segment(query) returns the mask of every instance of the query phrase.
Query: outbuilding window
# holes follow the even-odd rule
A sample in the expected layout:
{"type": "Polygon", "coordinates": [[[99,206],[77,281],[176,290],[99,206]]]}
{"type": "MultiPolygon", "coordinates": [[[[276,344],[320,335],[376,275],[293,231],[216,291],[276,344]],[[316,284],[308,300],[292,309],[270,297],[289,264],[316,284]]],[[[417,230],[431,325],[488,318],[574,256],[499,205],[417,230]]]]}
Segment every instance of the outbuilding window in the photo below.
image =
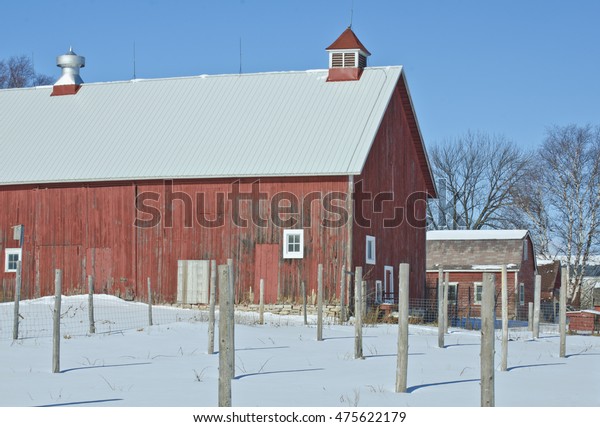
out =
{"type": "Polygon", "coordinates": [[[21,248],[6,248],[5,251],[5,272],[17,272],[17,263],[21,260],[22,250],[21,248]]]}
{"type": "Polygon", "coordinates": [[[524,305],[525,303],[525,287],[523,283],[520,283],[519,286],[519,305],[524,305]]]}
{"type": "Polygon", "coordinates": [[[482,292],[483,286],[481,282],[477,282],[475,283],[474,284],[474,304],[479,305],[481,304],[482,298],[482,292]]]}
{"type": "Polygon", "coordinates": [[[456,282],[451,282],[453,283],[448,283],[448,303],[452,305],[455,305],[457,300],[457,289],[458,283],[456,282]]]}
{"type": "Polygon", "coordinates": [[[283,258],[286,259],[303,259],[303,247],[304,249],[303,238],[304,230],[284,230],[284,236],[283,258]]]}

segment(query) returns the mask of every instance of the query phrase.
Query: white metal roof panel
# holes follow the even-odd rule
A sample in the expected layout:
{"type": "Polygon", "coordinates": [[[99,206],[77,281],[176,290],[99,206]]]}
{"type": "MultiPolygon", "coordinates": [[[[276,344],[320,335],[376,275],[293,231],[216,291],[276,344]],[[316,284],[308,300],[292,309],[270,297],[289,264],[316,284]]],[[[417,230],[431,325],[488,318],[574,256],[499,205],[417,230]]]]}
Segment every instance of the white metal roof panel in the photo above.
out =
{"type": "Polygon", "coordinates": [[[426,238],[428,241],[443,240],[521,240],[527,235],[528,231],[526,230],[433,230],[427,232],[426,238]]]}
{"type": "Polygon", "coordinates": [[[402,67],[373,67],[365,69],[359,82],[326,82],[328,70],[191,77],[84,84],[76,95],[50,97],[52,87],[0,90],[0,184],[13,184],[142,179],[320,175],[352,175],[360,173],[401,72],[402,67]]]}

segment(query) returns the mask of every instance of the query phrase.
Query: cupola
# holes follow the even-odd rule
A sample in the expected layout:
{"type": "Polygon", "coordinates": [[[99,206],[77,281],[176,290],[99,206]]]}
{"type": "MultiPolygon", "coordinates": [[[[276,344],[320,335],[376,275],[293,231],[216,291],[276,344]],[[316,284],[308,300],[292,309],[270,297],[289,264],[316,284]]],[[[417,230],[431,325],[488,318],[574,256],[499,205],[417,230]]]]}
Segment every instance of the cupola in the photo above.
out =
{"type": "Polygon", "coordinates": [[[329,52],[329,73],[327,81],[348,81],[359,80],[363,70],[367,65],[367,58],[371,54],[360,41],[349,26],[330,46],[325,49],[329,52]]]}

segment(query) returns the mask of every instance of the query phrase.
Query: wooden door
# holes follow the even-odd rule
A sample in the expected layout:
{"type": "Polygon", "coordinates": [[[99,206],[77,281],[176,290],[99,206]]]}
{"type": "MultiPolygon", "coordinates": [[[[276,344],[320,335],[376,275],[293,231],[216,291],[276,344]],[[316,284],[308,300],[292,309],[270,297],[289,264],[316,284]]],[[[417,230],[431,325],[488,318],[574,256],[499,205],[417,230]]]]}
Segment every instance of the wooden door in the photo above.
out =
{"type": "Polygon", "coordinates": [[[276,244],[257,244],[255,247],[255,278],[253,287],[255,298],[254,303],[259,303],[260,288],[259,285],[261,278],[265,283],[265,303],[273,304],[277,302],[279,294],[279,253],[280,247],[276,244]]]}

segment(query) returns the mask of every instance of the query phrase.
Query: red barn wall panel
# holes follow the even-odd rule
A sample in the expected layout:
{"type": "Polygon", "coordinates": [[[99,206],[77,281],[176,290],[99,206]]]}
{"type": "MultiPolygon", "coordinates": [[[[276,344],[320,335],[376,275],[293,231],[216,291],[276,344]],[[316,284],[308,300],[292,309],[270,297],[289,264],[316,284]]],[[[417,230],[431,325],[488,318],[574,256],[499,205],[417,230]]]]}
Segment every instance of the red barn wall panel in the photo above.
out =
{"type": "MultiPolygon", "coordinates": [[[[426,205],[424,200],[415,203],[411,202],[411,195],[420,192],[424,194],[427,190],[425,179],[415,144],[419,143],[415,138],[407,110],[411,106],[402,78],[396,87],[369,155],[362,174],[355,178],[355,186],[362,185],[362,190],[372,198],[362,204],[362,211],[365,218],[371,221],[370,227],[355,223],[353,235],[353,265],[363,267],[363,274],[369,285],[369,292],[373,294],[376,280],[384,281],[384,266],[393,266],[394,272],[395,301],[397,299],[399,263],[410,263],[410,298],[423,298],[425,287],[425,239],[426,235],[425,222],[408,221],[407,213],[413,219],[425,219],[426,205]],[[368,234],[376,237],[376,265],[365,265],[366,238],[368,234]]],[[[356,213],[359,207],[355,205],[355,219],[356,213]]]]}

